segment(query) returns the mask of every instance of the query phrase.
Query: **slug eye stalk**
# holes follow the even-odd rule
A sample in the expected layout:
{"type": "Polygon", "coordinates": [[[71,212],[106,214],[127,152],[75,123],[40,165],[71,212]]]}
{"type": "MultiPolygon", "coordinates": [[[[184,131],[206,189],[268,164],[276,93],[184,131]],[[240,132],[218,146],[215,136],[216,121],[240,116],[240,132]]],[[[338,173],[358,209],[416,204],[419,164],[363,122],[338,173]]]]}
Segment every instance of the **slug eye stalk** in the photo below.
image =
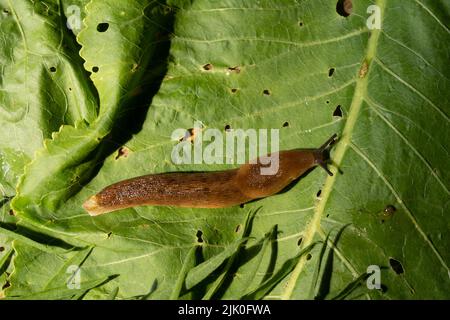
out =
{"type": "Polygon", "coordinates": [[[328,169],[327,164],[329,163],[330,157],[330,150],[332,147],[336,142],[337,134],[335,134],[327,140],[323,145],[316,150],[314,152],[315,163],[324,169],[328,174],[328,175],[333,176],[333,173],[328,169]]]}

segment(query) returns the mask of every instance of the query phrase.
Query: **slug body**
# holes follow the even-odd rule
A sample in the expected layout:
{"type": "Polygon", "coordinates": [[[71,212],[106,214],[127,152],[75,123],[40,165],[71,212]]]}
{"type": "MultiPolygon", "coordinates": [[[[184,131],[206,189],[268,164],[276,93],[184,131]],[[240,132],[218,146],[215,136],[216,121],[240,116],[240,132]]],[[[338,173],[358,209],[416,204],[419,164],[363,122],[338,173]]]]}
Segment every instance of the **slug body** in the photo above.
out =
{"type": "Polygon", "coordinates": [[[188,173],[178,172],[146,175],[118,182],[105,188],[97,194],[89,198],[83,205],[86,211],[93,216],[117,210],[136,206],[149,205],[186,207],[195,208],[220,208],[233,206],[248,202],[255,199],[262,198],[278,193],[293,181],[315,166],[320,165],[332,176],[326,165],[330,147],[334,142],[337,135],[333,135],[323,146],[317,149],[298,149],[278,152],[278,171],[270,176],[261,174],[262,163],[267,163],[265,156],[258,158],[255,164],[247,163],[238,168],[224,171],[188,173]]]}

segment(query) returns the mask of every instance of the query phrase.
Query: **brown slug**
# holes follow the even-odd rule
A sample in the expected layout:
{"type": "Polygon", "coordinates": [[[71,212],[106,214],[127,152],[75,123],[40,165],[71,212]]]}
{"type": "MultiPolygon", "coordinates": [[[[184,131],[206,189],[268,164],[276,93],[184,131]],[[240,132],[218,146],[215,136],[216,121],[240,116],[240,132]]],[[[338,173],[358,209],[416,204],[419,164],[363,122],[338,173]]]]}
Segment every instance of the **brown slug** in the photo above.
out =
{"type": "Polygon", "coordinates": [[[278,152],[278,171],[272,175],[261,175],[262,163],[267,163],[267,155],[259,158],[253,163],[247,163],[238,168],[224,171],[206,172],[178,172],[146,175],[118,182],[105,188],[97,194],[91,197],[82,205],[90,215],[94,216],[109,212],[136,206],[149,205],[200,208],[220,208],[233,206],[248,202],[255,199],[267,197],[279,192],[310,169],[318,165],[324,168],[328,174],[332,175],[326,165],[329,158],[329,149],[335,141],[337,135],[335,134],[318,149],[297,149],[278,152]]]}

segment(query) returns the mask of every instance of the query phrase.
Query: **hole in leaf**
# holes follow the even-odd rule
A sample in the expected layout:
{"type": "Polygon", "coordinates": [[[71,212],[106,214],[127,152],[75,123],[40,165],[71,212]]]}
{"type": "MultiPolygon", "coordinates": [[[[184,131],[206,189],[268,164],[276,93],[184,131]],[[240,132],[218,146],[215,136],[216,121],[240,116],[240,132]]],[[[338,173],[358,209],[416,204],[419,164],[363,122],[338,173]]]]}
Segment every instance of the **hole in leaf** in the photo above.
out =
{"type": "Polygon", "coordinates": [[[301,237],[300,237],[297,242],[297,246],[300,246],[302,242],[303,238],[301,237]]]}
{"type": "Polygon", "coordinates": [[[331,77],[332,77],[335,71],[335,68],[330,68],[329,71],[328,76],[331,77]]]}
{"type": "Polygon", "coordinates": [[[2,290],[7,288],[10,287],[10,282],[8,281],[6,281],[2,288],[2,290]]]}
{"type": "Polygon", "coordinates": [[[95,66],[92,68],[92,70],[95,74],[96,73],[99,71],[99,67],[95,66]]]}
{"type": "Polygon", "coordinates": [[[325,102],[328,104],[331,102],[328,100],[325,102]]]}
{"type": "Polygon", "coordinates": [[[15,213],[11,208],[9,211],[9,215],[14,216],[15,214],[15,213]]]}
{"type": "Polygon", "coordinates": [[[196,234],[198,244],[199,243],[203,243],[203,240],[202,235],[203,237],[203,232],[200,230],[198,230],[196,234]]]}
{"type": "Polygon", "coordinates": [[[97,26],[97,31],[100,32],[105,32],[107,31],[109,27],[109,23],[99,23],[97,26]]]}
{"type": "Polygon", "coordinates": [[[244,204],[240,204],[240,208],[244,208],[244,204]]]}
{"type": "Polygon", "coordinates": [[[263,90],[263,94],[269,96],[271,94],[269,90],[268,89],[264,89],[266,90],[263,90]]]}
{"type": "Polygon", "coordinates": [[[240,73],[241,70],[239,66],[234,66],[236,67],[229,67],[228,70],[232,72],[239,73],[240,73]]]}
{"type": "Polygon", "coordinates": [[[404,270],[402,264],[397,260],[393,258],[389,258],[389,262],[391,267],[394,271],[395,273],[399,275],[404,273],[404,270]]]}
{"type": "Polygon", "coordinates": [[[305,26],[304,25],[303,21],[301,21],[297,24],[301,27],[305,26]]]}
{"type": "Polygon", "coordinates": [[[321,189],[317,192],[316,196],[319,197],[320,197],[322,190],[321,189]]]}
{"type": "Polygon", "coordinates": [[[333,116],[338,117],[342,117],[342,110],[340,105],[338,105],[334,111],[333,114],[333,116]]]}
{"type": "Polygon", "coordinates": [[[235,229],[235,232],[238,233],[240,231],[241,227],[241,226],[242,225],[238,224],[235,229]]]}
{"type": "Polygon", "coordinates": [[[49,68],[50,72],[54,73],[55,71],[56,73],[56,67],[51,67],[49,68]]]}
{"type": "Polygon", "coordinates": [[[312,257],[312,255],[311,254],[307,254],[306,259],[306,260],[310,260],[312,257]]]}
{"type": "Polygon", "coordinates": [[[10,13],[9,10],[5,9],[2,10],[3,14],[8,15],[10,13]]]}
{"type": "Polygon", "coordinates": [[[0,246],[0,252],[3,252],[5,249],[3,246],[0,246]]]}
{"type": "Polygon", "coordinates": [[[326,215],[327,219],[330,215],[328,214],[326,215]]]}
{"type": "Polygon", "coordinates": [[[67,89],[70,91],[72,91],[72,88],[70,87],[67,89]]]}
{"type": "Polygon", "coordinates": [[[205,65],[204,64],[203,69],[207,71],[212,70],[213,67],[212,64],[209,63],[205,65]]]}
{"type": "Polygon", "coordinates": [[[283,127],[289,127],[289,121],[288,123],[287,121],[283,123],[283,127]]]}
{"type": "Polygon", "coordinates": [[[231,90],[232,93],[236,93],[238,90],[239,89],[233,88],[231,90]]]}
{"type": "Polygon", "coordinates": [[[336,11],[340,16],[347,17],[352,13],[352,8],[353,8],[352,4],[352,0],[339,0],[337,3],[336,7],[336,11]]]}
{"type": "Polygon", "coordinates": [[[229,124],[225,125],[225,129],[224,127],[225,131],[229,132],[231,130],[231,126],[229,124]]]}
{"type": "Polygon", "coordinates": [[[109,232],[107,235],[108,240],[111,236],[113,234],[111,233],[113,232],[109,232]]]}

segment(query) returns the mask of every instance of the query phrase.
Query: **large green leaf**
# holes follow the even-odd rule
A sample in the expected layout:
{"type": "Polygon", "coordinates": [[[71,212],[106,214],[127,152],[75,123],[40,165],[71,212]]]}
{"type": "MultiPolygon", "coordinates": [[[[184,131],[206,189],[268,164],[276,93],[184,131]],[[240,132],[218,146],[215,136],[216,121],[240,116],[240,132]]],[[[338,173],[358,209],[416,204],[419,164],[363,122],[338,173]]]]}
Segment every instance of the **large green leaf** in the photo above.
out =
{"type": "Polygon", "coordinates": [[[72,125],[81,120],[91,121],[95,119],[97,111],[97,99],[86,73],[80,66],[82,61],[78,53],[78,47],[73,39],[68,34],[69,30],[65,26],[65,22],[60,15],[57,1],[49,2],[12,1],[2,0],[0,6],[2,11],[0,19],[2,42],[0,49],[1,84],[0,97],[1,108],[0,125],[0,161],[2,168],[0,179],[0,195],[12,196],[19,176],[23,173],[25,164],[33,157],[36,150],[41,148],[44,139],[50,139],[53,132],[57,131],[61,125],[72,125]]]}
{"type": "MultiPolygon", "coordinates": [[[[14,268],[6,294],[14,297],[32,294],[52,298],[59,297],[52,288],[61,288],[60,298],[72,297],[58,277],[70,261],[77,261],[83,247],[93,247],[79,269],[88,281],[84,291],[73,294],[88,298],[153,298],[255,298],[280,299],[329,298],[449,298],[450,225],[448,180],[449,98],[448,51],[450,5],[444,1],[354,0],[352,13],[346,18],[337,13],[335,1],[206,1],[170,1],[168,5],[152,2],[91,0],[85,10],[84,30],[77,34],[85,69],[94,72],[91,76],[95,90],[77,91],[77,98],[95,102],[86,114],[81,112],[54,126],[53,113],[43,117],[53,128],[33,122],[35,130],[51,133],[59,130],[33,158],[32,153],[43,141],[33,141],[34,132],[3,130],[0,153],[18,155],[14,136],[34,144],[16,163],[15,179],[6,180],[9,195],[14,195],[12,187],[22,173],[12,207],[22,220],[19,239],[6,232],[6,237],[16,241],[12,264],[14,268]],[[113,182],[148,173],[226,169],[229,165],[174,165],[169,158],[175,142],[169,139],[175,128],[191,128],[198,119],[208,128],[272,128],[280,128],[280,149],[318,146],[334,132],[340,137],[331,155],[335,165],[333,177],[315,169],[279,195],[227,209],[182,209],[166,207],[136,207],[91,218],[80,206],[90,196],[113,182]],[[18,244],[31,234],[45,241],[62,241],[77,247],[78,252],[46,252],[41,258],[56,266],[55,273],[41,274],[32,281],[23,280],[37,272],[32,252],[43,249],[18,244]],[[153,96],[151,92],[133,101],[140,83],[145,91],[152,86],[146,75],[151,70],[154,75],[166,74],[142,124],[132,116],[153,96]],[[359,286],[369,265],[381,266],[382,291],[359,286]],[[375,4],[381,13],[381,30],[367,28],[368,6],[375,4]],[[161,34],[172,31],[169,56],[158,44],[161,34]],[[194,274],[197,281],[192,288],[181,282],[194,274]],[[116,148],[125,145],[127,152],[111,151],[111,139],[116,148]],[[260,207],[250,224],[244,217],[260,207]],[[161,58],[170,61],[166,72],[161,58]],[[238,241],[249,237],[244,246],[238,241]],[[175,10],[173,26],[170,17],[175,10]]],[[[24,1],[6,3],[10,12],[20,12],[6,22],[26,37],[28,31],[20,26],[21,16],[31,12],[24,1]]],[[[13,93],[2,89],[2,111],[10,118],[18,108],[13,93]]],[[[39,97],[47,90],[44,79],[31,81],[39,97]]],[[[24,80],[21,98],[38,100],[24,80]]],[[[29,109],[40,114],[52,104],[44,100],[29,109]]],[[[92,88],[86,75],[80,71],[80,88],[92,88]]],[[[8,59],[4,65],[29,74],[8,59]]],[[[56,115],[66,106],[58,100],[54,105],[56,115]]],[[[23,46],[29,37],[20,38],[12,48],[23,46]]],[[[80,105],[72,101],[67,110],[80,110],[80,105]]],[[[35,34],[57,41],[44,30],[35,34]]],[[[3,88],[11,83],[7,77],[1,77],[3,88]]],[[[79,51],[67,49],[75,58],[79,51]]]]}

